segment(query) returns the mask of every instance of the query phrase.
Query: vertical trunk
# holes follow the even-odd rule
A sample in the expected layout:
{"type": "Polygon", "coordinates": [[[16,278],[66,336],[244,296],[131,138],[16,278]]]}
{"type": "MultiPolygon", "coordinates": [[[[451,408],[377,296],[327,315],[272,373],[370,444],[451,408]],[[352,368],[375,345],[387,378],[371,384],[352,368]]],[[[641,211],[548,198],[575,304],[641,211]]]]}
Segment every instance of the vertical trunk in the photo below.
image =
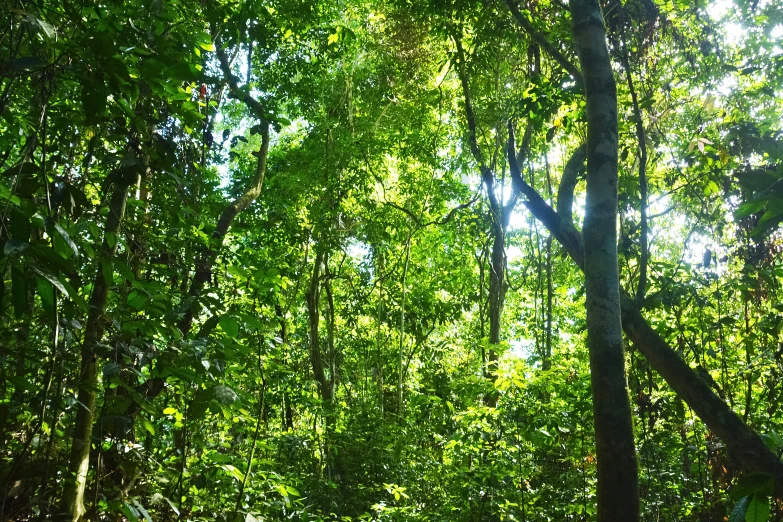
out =
{"type": "Polygon", "coordinates": [[[584,80],[587,105],[588,140],[586,206],[583,233],[587,323],[598,467],[598,522],[634,521],[639,519],[638,476],[630,406],[627,389],[623,350],[617,248],[617,194],[618,130],[616,88],[608,52],[602,14],[597,0],[571,0],[573,31],[584,80]]]}
{"type": "Polygon", "coordinates": [[[327,383],[330,388],[330,396],[334,397],[337,384],[337,357],[335,345],[335,308],[331,282],[332,275],[329,268],[328,258],[324,263],[325,277],[323,284],[327,299],[327,312],[326,316],[327,322],[327,343],[329,363],[329,378],[327,383]]]}
{"type": "Polygon", "coordinates": [[[553,289],[552,266],[552,237],[550,233],[547,239],[546,244],[546,268],[547,290],[545,346],[542,361],[542,370],[548,370],[551,368],[552,346],[552,332],[553,310],[553,289]]]}
{"type": "Polygon", "coordinates": [[[639,264],[639,279],[635,297],[637,302],[641,305],[644,299],[647,283],[648,274],[649,252],[647,206],[647,182],[646,173],[647,155],[646,138],[641,112],[630,66],[630,61],[624,34],[622,36],[623,64],[634,110],[636,132],[639,146],[639,170],[640,202],[640,242],[641,252],[639,264]]]}
{"type": "Polygon", "coordinates": [[[383,293],[382,274],[384,266],[382,253],[378,249],[376,252],[376,267],[377,277],[379,281],[379,289],[377,309],[376,351],[377,359],[376,363],[377,367],[378,396],[380,412],[382,418],[384,413],[384,382],[383,365],[381,349],[381,341],[383,314],[383,293]]]}
{"type": "MultiPolygon", "coordinates": [[[[82,348],[78,392],[77,412],[74,425],[71,454],[62,502],[62,511],[71,521],[76,522],[84,513],[84,495],[88,472],[96,394],[98,385],[98,357],[95,350],[102,337],[105,326],[104,318],[111,281],[107,281],[104,275],[103,262],[110,263],[117,250],[117,236],[125,211],[128,189],[133,179],[128,173],[122,172],[115,183],[105,227],[100,262],[94,281],[82,348]]],[[[112,276],[113,270],[109,269],[106,275],[112,276]]]]}
{"type": "Polygon", "coordinates": [[[322,358],[319,336],[320,310],[320,284],[321,266],[324,262],[325,254],[322,252],[318,252],[315,259],[309,289],[306,296],[310,339],[310,356],[313,373],[318,385],[321,398],[327,408],[332,399],[332,389],[328,382],[324,369],[323,356],[322,358]]]}
{"type": "Polygon", "coordinates": [[[399,332],[398,362],[397,407],[397,412],[400,420],[402,419],[403,411],[403,356],[405,329],[405,311],[406,289],[406,281],[410,258],[410,250],[413,231],[411,231],[408,236],[405,248],[405,258],[402,277],[401,281],[402,291],[399,332]]]}
{"type": "Polygon", "coordinates": [[[493,237],[490,259],[489,310],[489,346],[486,365],[486,377],[492,388],[484,398],[484,404],[494,408],[497,404],[498,394],[494,387],[494,382],[497,375],[498,355],[496,349],[501,340],[502,311],[506,289],[505,284],[505,266],[504,231],[499,218],[493,215],[494,222],[492,227],[493,237]]]}
{"type": "MultiPolygon", "coordinates": [[[[283,392],[283,416],[282,423],[285,429],[289,431],[293,431],[293,408],[287,385],[283,392]]],[[[276,302],[275,307],[275,312],[280,326],[279,333],[282,346],[287,350],[288,343],[288,339],[287,335],[288,331],[287,326],[286,314],[280,304],[276,302]]],[[[288,365],[288,359],[286,356],[283,363],[288,365]]]]}
{"type": "MultiPolygon", "coordinates": [[[[730,452],[742,465],[745,470],[783,476],[783,464],[773,451],[768,448],[759,435],[748,427],[711,388],[646,321],[631,296],[622,291],[621,297],[622,327],[627,336],[641,352],[652,368],[656,370],[675,392],[724,443],[730,452]]],[[[572,200],[572,195],[565,194],[562,184],[558,196],[558,208],[562,213],[554,211],[521,177],[518,167],[512,163],[512,174],[515,190],[527,197],[526,206],[536,218],[549,229],[578,267],[584,270],[584,258],[581,238],[571,223],[571,210],[560,203],[572,200]]],[[[776,494],[779,498],[782,493],[779,489],[776,494]]]]}
{"type": "Polygon", "coordinates": [[[323,252],[317,252],[315,260],[309,288],[306,296],[310,337],[310,357],[314,376],[317,381],[324,410],[324,448],[325,470],[326,476],[333,480],[339,481],[340,468],[337,454],[331,446],[332,435],[334,428],[333,384],[335,379],[333,374],[327,379],[324,367],[324,359],[321,351],[319,327],[320,319],[320,307],[321,265],[328,263],[328,254],[323,252]]]}

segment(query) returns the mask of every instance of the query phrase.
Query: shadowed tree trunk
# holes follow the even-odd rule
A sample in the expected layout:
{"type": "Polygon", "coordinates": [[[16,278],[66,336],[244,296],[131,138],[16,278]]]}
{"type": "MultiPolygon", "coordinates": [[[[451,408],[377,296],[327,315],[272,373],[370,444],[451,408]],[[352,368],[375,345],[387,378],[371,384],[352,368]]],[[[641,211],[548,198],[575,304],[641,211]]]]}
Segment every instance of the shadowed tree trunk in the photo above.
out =
{"type": "MultiPolygon", "coordinates": [[[[266,117],[266,113],[261,103],[239,87],[238,80],[231,71],[229,61],[222,46],[221,40],[216,38],[215,43],[218,60],[232,96],[243,102],[259,121],[261,140],[260,148],[255,154],[257,161],[254,175],[244,193],[228,203],[219,217],[209,245],[200,253],[195,263],[196,270],[188,291],[188,295],[182,316],[177,325],[184,338],[191,330],[198,299],[210,279],[213,266],[222,247],[224,239],[237,215],[251,205],[260,195],[265,177],[270,141],[270,124],[266,117]]],[[[152,400],[164,390],[165,378],[154,377],[139,387],[139,394],[147,400],[152,400]]],[[[133,423],[132,419],[141,409],[141,404],[134,400],[127,409],[125,415],[130,418],[129,425],[133,423]]],[[[212,33],[217,35],[217,31],[213,26],[212,33]]]]}
{"type": "MultiPolygon", "coordinates": [[[[260,121],[260,130],[262,141],[260,148],[256,155],[258,159],[253,179],[244,193],[226,206],[219,218],[215,229],[211,237],[211,243],[201,254],[196,262],[196,271],[188,293],[188,302],[178,326],[183,336],[187,336],[192,326],[195,306],[199,296],[210,279],[212,268],[228,231],[237,215],[252,204],[257,199],[261,192],[264,180],[269,146],[269,123],[266,118],[263,105],[244,90],[239,89],[238,81],[231,71],[229,62],[219,38],[215,38],[216,51],[221,69],[229,85],[229,89],[232,95],[244,103],[260,121]]],[[[218,34],[214,27],[213,34],[218,34]]]]}
{"type": "Polygon", "coordinates": [[[105,226],[100,258],[93,285],[81,354],[81,360],[78,384],[78,401],[75,407],[77,412],[74,423],[72,445],[68,469],[62,501],[63,520],[78,521],[84,513],[84,495],[88,473],[94,413],[98,383],[98,355],[95,350],[102,338],[105,328],[105,313],[111,281],[105,278],[112,275],[111,262],[116,253],[118,241],[117,237],[125,212],[128,190],[138,177],[134,171],[119,171],[114,182],[108,214],[105,226]]]}
{"type": "Polygon", "coordinates": [[[620,306],[619,272],[617,250],[618,127],[616,87],[609,57],[602,14],[597,0],[573,0],[571,4],[573,32],[585,87],[587,122],[587,186],[583,237],[587,327],[596,440],[598,516],[599,522],[633,521],[639,519],[638,475],[631,414],[625,371],[620,306]]]}
{"type": "MultiPolygon", "coordinates": [[[[322,270],[328,262],[328,254],[324,252],[317,252],[309,285],[306,295],[306,300],[310,341],[310,359],[314,377],[318,385],[320,397],[323,403],[324,413],[324,455],[326,456],[325,469],[326,474],[330,479],[339,481],[340,467],[338,455],[334,450],[331,445],[334,428],[334,408],[333,399],[336,380],[331,368],[328,378],[325,369],[324,358],[320,341],[320,307],[322,270]]],[[[328,268],[324,271],[328,273],[328,268]]]]}
{"type": "MultiPolygon", "coordinates": [[[[715,392],[646,321],[631,295],[622,290],[621,295],[622,326],[625,333],[651,365],[675,392],[720,439],[745,470],[752,472],[761,472],[779,476],[783,475],[783,464],[756,432],[751,429],[742,420],[715,392]]],[[[557,208],[561,212],[555,212],[538,193],[523,180],[516,164],[512,160],[510,164],[514,189],[524,195],[526,207],[553,235],[580,269],[584,267],[582,239],[570,220],[571,210],[565,203],[573,200],[573,185],[559,187],[557,208]]],[[[779,489],[775,495],[782,496],[779,489]]],[[[569,163],[574,161],[573,155],[569,163]]]]}

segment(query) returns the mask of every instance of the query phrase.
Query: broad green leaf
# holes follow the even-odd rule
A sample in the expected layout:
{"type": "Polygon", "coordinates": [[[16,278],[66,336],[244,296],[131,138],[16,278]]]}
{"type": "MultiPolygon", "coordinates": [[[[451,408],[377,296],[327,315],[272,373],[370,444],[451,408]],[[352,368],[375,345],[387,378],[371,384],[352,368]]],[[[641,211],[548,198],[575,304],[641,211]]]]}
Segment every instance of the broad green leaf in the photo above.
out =
{"type": "Polygon", "coordinates": [[[237,321],[234,317],[227,315],[222,315],[219,320],[219,326],[229,337],[233,338],[237,338],[239,333],[239,325],[237,321]]]}
{"type": "Polygon", "coordinates": [[[238,397],[237,393],[228,386],[220,385],[216,385],[213,389],[214,396],[220,403],[226,405],[230,405],[237,401],[238,397]]]}
{"type": "Polygon", "coordinates": [[[739,499],[729,515],[728,522],[744,522],[747,509],[750,502],[750,496],[746,496],[739,499]]]}
{"type": "Polygon", "coordinates": [[[768,522],[770,513],[770,502],[768,496],[757,493],[752,496],[747,508],[745,515],[745,522],[768,522]]]}
{"type": "Polygon", "coordinates": [[[46,268],[37,264],[33,263],[29,263],[28,266],[35,272],[43,278],[50,282],[59,291],[66,296],[70,295],[67,290],[59,278],[46,268]]]}

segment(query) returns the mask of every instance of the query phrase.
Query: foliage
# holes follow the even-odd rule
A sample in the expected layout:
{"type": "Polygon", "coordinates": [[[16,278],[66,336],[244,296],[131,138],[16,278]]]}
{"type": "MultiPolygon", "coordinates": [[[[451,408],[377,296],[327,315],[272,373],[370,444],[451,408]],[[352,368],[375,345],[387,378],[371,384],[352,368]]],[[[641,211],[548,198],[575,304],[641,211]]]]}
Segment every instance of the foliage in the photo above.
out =
{"type": "MultiPolygon", "coordinates": [[[[83,520],[358,520],[397,521],[596,520],[596,457],[582,278],[576,265],[520,200],[503,239],[507,266],[501,345],[489,345],[489,299],[494,218],[470,142],[457,43],[463,46],[479,151],[495,176],[497,197],[506,202],[513,192],[506,152],[509,122],[520,138],[531,129],[523,177],[547,202],[554,204],[566,161],[585,138],[583,86],[517,22],[505,2],[358,1],[127,2],[88,3],[10,0],[0,29],[0,389],[0,480],[3,520],[57,519],[62,504],[77,412],[89,304],[100,275],[110,289],[95,357],[99,370],[83,520]],[[261,195],[231,217],[225,238],[214,233],[256,178],[266,123],[273,129],[261,195]],[[119,232],[104,234],[117,190],[129,196],[119,232]],[[501,353],[497,375],[487,368],[487,353],[501,353]],[[203,291],[191,291],[200,269],[207,275],[203,291]],[[194,327],[180,328],[190,310],[194,327]]],[[[604,13],[618,88],[620,119],[620,285],[633,294],[640,280],[643,226],[649,226],[649,261],[643,313],[651,325],[779,457],[783,446],[783,320],[780,224],[783,220],[783,7],[777,0],[708,2],[632,0],[606,3],[604,13]],[[638,118],[646,132],[646,203],[640,195],[638,118]],[[625,70],[629,68],[638,100],[633,101],[625,70]]],[[[774,476],[747,472],[629,342],[626,356],[640,476],[643,520],[766,522],[781,511],[774,476]]],[[[575,63],[569,8],[558,0],[515,3],[535,33],[552,43],[563,59],[575,63]]],[[[585,212],[582,182],[573,197],[577,228],[585,212]]]]}

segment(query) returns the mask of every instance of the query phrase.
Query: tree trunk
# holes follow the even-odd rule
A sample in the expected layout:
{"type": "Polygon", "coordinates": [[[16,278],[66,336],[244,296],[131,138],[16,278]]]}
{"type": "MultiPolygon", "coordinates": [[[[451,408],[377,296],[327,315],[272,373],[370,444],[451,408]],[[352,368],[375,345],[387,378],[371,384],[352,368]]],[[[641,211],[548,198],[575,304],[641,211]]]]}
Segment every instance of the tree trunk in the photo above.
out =
{"type": "Polygon", "coordinates": [[[638,475],[631,412],[625,372],[621,318],[617,237],[618,128],[616,87],[608,52],[602,14],[597,0],[572,0],[571,5],[574,37],[583,75],[587,108],[587,183],[585,216],[583,229],[584,267],[586,290],[586,312],[592,388],[598,474],[598,522],[633,521],[639,519],[638,475]]]}
{"type": "MultiPolygon", "coordinates": [[[[783,476],[783,463],[766,445],[758,434],[748,427],[734,411],[716,395],[712,388],[684,361],[677,354],[644,319],[633,298],[623,291],[621,295],[622,327],[627,336],[675,392],[724,443],[733,457],[737,459],[746,471],[767,473],[779,476],[783,476]]],[[[527,197],[525,205],[538,220],[548,228],[579,268],[584,269],[583,249],[580,236],[569,219],[562,218],[521,177],[518,166],[511,162],[514,189],[527,197]]],[[[572,195],[565,194],[562,184],[558,196],[558,208],[561,208],[560,201],[572,200],[572,195]]],[[[565,215],[571,216],[571,211],[563,209],[565,215]]]]}
{"type": "Polygon", "coordinates": [[[550,234],[546,241],[546,274],[547,286],[546,319],[545,345],[542,357],[542,369],[547,370],[551,369],[552,346],[553,300],[552,248],[552,236],[550,234]]]}
{"type": "MultiPolygon", "coordinates": [[[[84,513],[84,495],[88,473],[95,404],[98,382],[98,357],[95,350],[103,335],[105,327],[105,313],[111,281],[107,281],[104,275],[103,262],[110,263],[117,250],[117,236],[125,212],[128,190],[136,177],[127,172],[120,172],[115,182],[104,232],[101,257],[94,281],[82,348],[78,392],[77,412],[74,424],[71,453],[62,501],[62,511],[69,521],[77,522],[84,513]]],[[[110,277],[114,270],[109,269],[107,273],[110,277]]]]}
{"type": "Polygon", "coordinates": [[[325,405],[332,402],[332,388],[329,383],[325,373],[323,359],[320,347],[319,333],[320,313],[320,282],[321,266],[324,262],[325,254],[322,252],[318,252],[315,259],[309,289],[306,296],[310,339],[310,354],[311,364],[315,380],[318,384],[320,396],[325,405]]]}
{"type": "Polygon", "coordinates": [[[641,111],[630,65],[630,61],[624,34],[621,30],[623,64],[625,71],[626,79],[631,96],[635,119],[635,124],[639,149],[639,173],[638,177],[640,189],[640,247],[641,253],[639,263],[639,278],[635,297],[638,304],[643,304],[648,278],[649,248],[647,206],[648,192],[646,172],[647,158],[646,136],[641,111]]]}
{"type": "Polygon", "coordinates": [[[496,348],[501,342],[502,313],[506,290],[505,285],[505,231],[500,220],[497,216],[493,216],[493,222],[492,227],[493,239],[490,258],[489,311],[489,348],[487,354],[486,377],[492,388],[484,398],[485,405],[492,407],[497,406],[498,393],[494,388],[494,383],[497,377],[498,356],[496,348]]]}
{"type": "Polygon", "coordinates": [[[259,150],[256,154],[258,158],[254,177],[246,191],[240,196],[226,206],[219,218],[215,229],[211,236],[212,244],[205,248],[196,262],[196,271],[188,293],[188,302],[178,326],[183,336],[187,336],[190,331],[194,317],[194,310],[199,296],[210,279],[212,272],[212,268],[228,231],[237,215],[253,203],[261,193],[264,180],[269,146],[269,126],[268,122],[262,122],[261,127],[262,144],[259,150]]]}

